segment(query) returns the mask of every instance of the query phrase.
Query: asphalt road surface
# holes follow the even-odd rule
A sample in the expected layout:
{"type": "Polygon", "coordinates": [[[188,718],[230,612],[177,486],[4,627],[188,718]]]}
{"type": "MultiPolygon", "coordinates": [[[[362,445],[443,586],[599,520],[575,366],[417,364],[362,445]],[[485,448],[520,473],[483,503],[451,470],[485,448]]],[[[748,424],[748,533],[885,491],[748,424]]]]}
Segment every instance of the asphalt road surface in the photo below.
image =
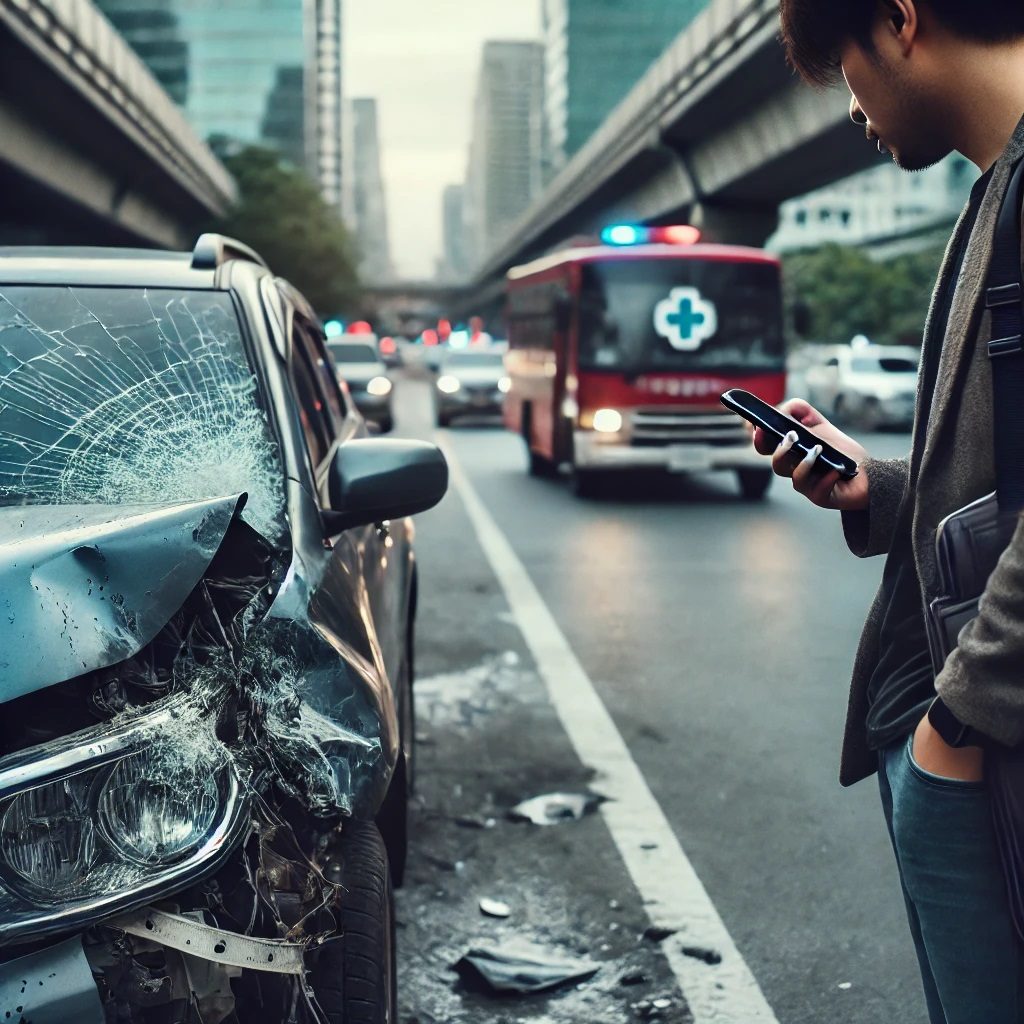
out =
{"type": "MultiPolygon", "coordinates": [[[[857,561],[845,551],[837,516],[811,508],[778,481],[765,503],[743,503],[729,474],[640,482],[588,502],[575,499],[564,482],[530,479],[520,441],[493,424],[477,423],[434,432],[428,381],[403,378],[397,383],[397,436],[442,437],[474,494],[528,576],[592,685],[779,1023],[925,1024],[917,972],[874,781],[843,791],[836,780],[849,674],[860,626],[881,571],[881,560],[857,561]]],[[[409,876],[398,902],[402,1021],[406,1024],[495,1024],[516,1021],[601,1024],[646,1019],[747,1024],[730,995],[732,977],[708,975],[724,999],[717,1014],[690,1009],[678,983],[680,957],[705,971],[703,920],[680,921],[677,935],[644,938],[657,879],[630,878],[621,853],[629,844],[604,808],[580,821],[545,827],[511,822],[505,812],[521,799],[552,791],[602,792],[601,778],[581,759],[555,709],[479,536],[479,518],[454,488],[441,506],[417,521],[421,592],[417,651],[418,781],[409,876]],[[601,965],[595,977],[545,995],[495,997],[450,969],[470,947],[502,947],[509,943],[601,965]],[[481,897],[508,903],[507,919],[487,918],[478,908],[481,897]]],[[[868,450],[891,457],[907,450],[907,434],[867,437],[868,450]]]]}

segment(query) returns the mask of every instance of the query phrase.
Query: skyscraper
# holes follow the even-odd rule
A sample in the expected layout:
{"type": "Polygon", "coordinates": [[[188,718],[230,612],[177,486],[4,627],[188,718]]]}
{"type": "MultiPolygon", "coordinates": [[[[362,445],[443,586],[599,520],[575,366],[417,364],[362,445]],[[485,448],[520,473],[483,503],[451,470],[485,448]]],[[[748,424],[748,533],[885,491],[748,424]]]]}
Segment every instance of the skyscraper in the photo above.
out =
{"type": "Polygon", "coordinates": [[[678,35],[711,1],[704,0],[543,0],[543,24],[545,55],[546,118],[547,146],[544,170],[549,177],[556,173],[585,143],[652,64],[678,35]]]}
{"type": "Polygon", "coordinates": [[[385,196],[381,170],[377,102],[375,98],[355,98],[350,101],[349,110],[350,129],[348,138],[351,149],[349,223],[354,233],[360,256],[360,272],[364,279],[373,282],[388,281],[393,275],[390,253],[385,196]]]}
{"type": "Polygon", "coordinates": [[[97,4],[181,106],[201,137],[221,136],[241,144],[262,144],[274,147],[317,182],[328,202],[340,203],[342,127],[341,56],[342,0],[96,0],[97,4]]]}
{"type": "Polygon", "coordinates": [[[543,102],[544,98],[543,45],[535,42],[489,41],[484,46],[473,111],[473,123],[464,203],[466,235],[469,246],[469,263],[474,266],[497,244],[543,188],[542,166],[544,143],[543,102]]]}
{"type": "Polygon", "coordinates": [[[440,266],[440,276],[447,279],[458,280],[466,278],[472,269],[469,263],[466,234],[465,201],[465,186],[457,184],[446,186],[443,193],[442,206],[443,241],[443,254],[440,266]]]}

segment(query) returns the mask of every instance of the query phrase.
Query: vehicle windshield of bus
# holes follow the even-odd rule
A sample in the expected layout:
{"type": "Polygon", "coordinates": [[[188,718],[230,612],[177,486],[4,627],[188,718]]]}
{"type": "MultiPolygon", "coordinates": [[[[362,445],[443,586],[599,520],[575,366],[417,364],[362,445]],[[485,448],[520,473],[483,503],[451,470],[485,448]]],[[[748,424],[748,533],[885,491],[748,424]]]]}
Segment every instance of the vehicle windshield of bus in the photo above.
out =
{"type": "Polygon", "coordinates": [[[583,264],[579,311],[579,370],[605,371],[629,375],[661,371],[701,370],[756,372],[781,369],[785,356],[778,266],[770,263],[691,259],[599,261],[583,264]],[[708,337],[700,337],[701,331],[710,316],[716,317],[717,329],[708,337]]]}

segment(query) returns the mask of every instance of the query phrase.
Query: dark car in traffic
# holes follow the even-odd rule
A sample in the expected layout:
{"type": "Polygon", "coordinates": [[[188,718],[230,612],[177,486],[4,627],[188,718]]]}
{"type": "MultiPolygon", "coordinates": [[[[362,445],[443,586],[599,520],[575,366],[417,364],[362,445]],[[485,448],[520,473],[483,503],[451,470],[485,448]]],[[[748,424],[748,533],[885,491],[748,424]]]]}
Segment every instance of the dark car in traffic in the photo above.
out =
{"type": "Polygon", "coordinates": [[[376,425],[381,432],[389,432],[393,429],[394,421],[392,404],[393,386],[385,363],[372,336],[353,335],[328,339],[328,349],[336,365],[339,382],[344,384],[360,412],[367,421],[376,425]]]}
{"type": "Polygon", "coordinates": [[[470,415],[497,415],[501,413],[505,394],[509,391],[510,381],[505,369],[503,349],[496,347],[468,348],[450,352],[440,364],[434,390],[436,421],[438,426],[447,426],[457,417],[470,415]]]}
{"type": "Polygon", "coordinates": [[[306,300],[242,244],[206,234],[191,253],[104,249],[0,249],[0,828],[0,1010],[13,1020],[214,1024],[396,1021],[392,887],[405,868],[407,783],[411,776],[413,631],[418,582],[407,516],[437,504],[446,489],[447,468],[438,450],[425,443],[369,438],[363,419],[337,386],[320,325],[306,300]]]}

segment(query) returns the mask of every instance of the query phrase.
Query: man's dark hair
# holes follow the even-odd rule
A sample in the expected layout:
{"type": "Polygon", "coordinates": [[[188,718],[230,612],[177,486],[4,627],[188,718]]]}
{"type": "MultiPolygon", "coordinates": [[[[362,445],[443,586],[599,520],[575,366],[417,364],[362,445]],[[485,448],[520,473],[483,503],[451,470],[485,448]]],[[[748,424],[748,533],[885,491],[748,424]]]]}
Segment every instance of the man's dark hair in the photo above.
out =
{"type": "MultiPolygon", "coordinates": [[[[839,49],[850,39],[868,45],[879,0],[781,0],[780,7],[782,41],[791,65],[810,83],[823,86],[834,83],[840,74],[839,49]]],[[[1015,0],[919,0],[920,6],[927,6],[950,31],[967,39],[993,43],[1007,41],[1024,35],[1024,3],[1015,0]]]]}

